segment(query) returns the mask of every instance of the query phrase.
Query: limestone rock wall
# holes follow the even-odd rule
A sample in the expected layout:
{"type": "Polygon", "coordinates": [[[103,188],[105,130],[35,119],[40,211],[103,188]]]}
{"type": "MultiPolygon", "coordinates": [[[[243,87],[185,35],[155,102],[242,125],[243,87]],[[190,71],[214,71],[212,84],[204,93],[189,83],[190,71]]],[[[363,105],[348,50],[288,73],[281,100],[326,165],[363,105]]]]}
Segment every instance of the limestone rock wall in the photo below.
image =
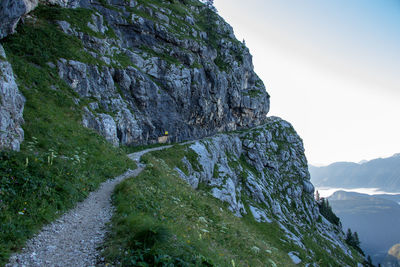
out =
{"type": "MultiPolygon", "coordinates": [[[[83,109],[83,125],[94,129],[115,145],[122,144],[126,145],[151,143],[156,142],[165,131],[169,131],[169,140],[176,141],[190,140],[212,135],[218,132],[253,127],[263,123],[269,110],[269,96],[262,82],[254,72],[249,50],[235,38],[232,28],[220,17],[209,10],[199,1],[180,1],[179,8],[175,2],[163,0],[158,2],[110,0],[100,2],[87,0],[49,1],[40,1],[51,9],[45,12],[63,13],[62,8],[77,8],[90,10],[92,15],[88,17],[86,25],[81,22],[83,18],[73,18],[74,13],[70,13],[61,20],[46,17],[47,23],[55,24],[65,34],[77,38],[82,42],[84,52],[92,59],[82,63],[82,59],[60,58],[55,62],[49,62],[51,66],[56,66],[60,77],[78,93],[80,100],[92,102],[83,109]]],[[[37,6],[38,0],[11,1],[5,0],[2,4],[1,14],[0,38],[13,33],[20,18],[37,6]]],[[[32,12],[24,19],[27,25],[39,24],[41,18],[36,16],[36,12],[32,12]]]]}
{"type": "Polygon", "coordinates": [[[95,123],[88,123],[87,115],[84,119],[84,125],[95,129],[109,140],[123,144],[137,144],[157,142],[159,136],[168,131],[170,141],[179,141],[195,139],[221,132],[256,126],[264,122],[269,109],[269,96],[262,82],[254,72],[250,53],[246,47],[234,37],[232,28],[221,18],[214,13],[210,19],[205,6],[197,1],[187,1],[191,4],[182,3],[178,13],[173,9],[177,6],[169,1],[160,1],[156,4],[144,1],[107,1],[101,5],[95,1],[73,1],[75,6],[89,9],[94,11],[88,22],[86,31],[69,21],[54,21],[64,33],[78,38],[82,41],[85,51],[97,60],[96,64],[61,58],[53,64],[57,65],[59,76],[65,81],[79,94],[80,98],[93,100],[91,107],[87,107],[95,118],[106,112],[111,116],[108,120],[97,119],[95,123]],[[212,30],[203,25],[211,22],[212,30]],[[103,130],[114,124],[116,129],[103,130]]]}
{"type": "Polygon", "coordinates": [[[24,138],[24,132],[21,126],[24,121],[23,118],[23,112],[25,101],[25,99],[18,89],[11,65],[6,59],[6,55],[3,48],[0,43],[0,149],[6,149],[19,150],[20,145],[24,138]]]}

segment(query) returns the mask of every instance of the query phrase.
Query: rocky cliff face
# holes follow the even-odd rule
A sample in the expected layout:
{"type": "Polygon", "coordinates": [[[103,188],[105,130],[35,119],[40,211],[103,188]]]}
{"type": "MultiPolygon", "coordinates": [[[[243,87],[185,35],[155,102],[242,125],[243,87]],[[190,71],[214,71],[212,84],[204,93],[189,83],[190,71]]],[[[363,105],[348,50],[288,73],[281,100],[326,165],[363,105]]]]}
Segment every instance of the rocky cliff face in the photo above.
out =
{"type": "Polygon", "coordinates": [[[6,55],[2,46],[0,44],[0,148],[5,148],[15,150],[19,150],[20,144],[23,140],[24,136],[24,132],[21,126],[23,122],[23,112],[25,101],[17,86],[12,68],[10,64],[6,59],[6,55]]]}
{"type": "Polygon", "coordinates": [[[227,134],[221,134],[196,142],[189,147],[198,155],[198,162],[194,163],[185,158],[183,160],[188,172],[177,168],[179,175],[195,188],[204,187],[215,197],[226,203],[231,211],[238,217],[250,214],[259,222],[270,223],[277,222],[286,235],[281,241],[293,244],[296,249],[291,255],[294,263],[300,261],[296,256],[301,251],[306,253],[311,261],[315,254],[309,243],[318,244],[323,250],[328,251],[333,255],[338,266],[345,266],[343,255],[352,257],[352,253],[343,240],[343,234],[341,230],[324,219],[320,214],[313,195],[315,189],[311,183],[302,141],[290,124],[276,117],[270,117],[264,125],[245,131],[227,134]]]}
{"type": "MultiPolygon", "coordinates": [[[[122,144],[145,143],[155,140],[167,130],[173,141],[198,138],[221,131],[254,126],[263,122],[269,108],[269,98],[261,81],[254,73],[250,55],[246,47],[235,39],[232,29],[222,19],[211,13],[203,5],[183,4],[175,5],[167,1],[110,1],[103,5],[93,4],[87,1],[81,1],[79,6],[96,10],[87,25],[94,33],[105,34],[112,31],[116,34],[111,37],[97,38],[89,33],[84,33],[67,22],[59,22],[64,32],[75,36],[81,39],[86,49],[96,58],[104,62],[104,66],[100,67],[73,61],[58,60],[59,75],[67,82],[84,98],[95,98],[101,108],[114,114],[113,118],[116,125],[116,137],[122,144]],[[207,27],[213,27],[216,31],[207,33],[207,27]],[[124,63],[116,58],[126,58],[124,63]]],[[[99,116],[99,108],[93,107],[85,116],[92,119],[99,116]]]]}
{"type": "Polygon", "coordinates": [[[132,1],[112,0],[99,2],[82,0],[78,1],[57,3],[64,6],[79,7],[76,12],[54,7],[42,6],[25,20],[26,25],[35,24],[38,20],[57,25],[58,30],[82,42],[87,61],[80,58],[57,58],[48,64],[56,68],[60,77],[78,94],[77,101],[85,101],[83,124],[96,130],[114,144],[133,144],[154,142],[167,130],[172,141],[179,141],[207,136],[218,132],[251,127],[264,123],[269,107],[269,97],[262,82],[254,72],[250,53],[244,45],[236,40],[231,27],[221,18],[197,1],[186,1],[179,3],[168,1],[132,1]]]}

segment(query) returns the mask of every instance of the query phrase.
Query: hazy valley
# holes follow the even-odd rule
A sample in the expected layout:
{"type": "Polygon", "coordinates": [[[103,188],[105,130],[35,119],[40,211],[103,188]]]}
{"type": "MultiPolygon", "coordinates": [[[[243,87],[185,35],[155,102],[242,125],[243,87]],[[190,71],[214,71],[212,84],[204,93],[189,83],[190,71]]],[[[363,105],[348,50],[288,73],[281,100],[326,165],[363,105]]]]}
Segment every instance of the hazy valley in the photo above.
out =
{"type": "Polygon", "coordinates": [[[329,202],[333,210],[340,218],[344,229],[350,228],[354,231],[358,232],[360,239],[362,248],[366,254],[371,256],[374,263],[376,264],[380,263],[384,266],[399,266],[396,249],[396,244],[400,243],[400,233],[397,226],[400,225],[400,197],[398,186],[400,179],[400,156],[397,154],[391,157],[382,159],[377,159],[361,163],[338,162],[325,167],[318,167],[310,166],[311,180],[322,193],[321,195],[328,197],[329,202]]]}

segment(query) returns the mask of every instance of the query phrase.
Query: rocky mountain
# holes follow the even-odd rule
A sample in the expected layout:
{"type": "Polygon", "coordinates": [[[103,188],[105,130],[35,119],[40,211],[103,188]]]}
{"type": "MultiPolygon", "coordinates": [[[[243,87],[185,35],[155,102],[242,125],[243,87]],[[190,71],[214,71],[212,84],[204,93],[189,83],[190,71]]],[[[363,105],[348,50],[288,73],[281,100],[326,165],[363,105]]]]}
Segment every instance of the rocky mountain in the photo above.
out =
{"type": "Polygon", "coordinates": [[[338,191],[328,198],[331,205],[334,211],[340,218],[344,229],[350,228],[359,233],[362,248],[366,254],[370,255],[375,264],[383,262],[390,248],[400,240],[400,234],[397,227],[400,223],[400,205],[396,202],[381,196],[374,196],[352,192],[338,191]]]}
{"type": "MultiPolygon", "coordinates": [[[[361,256],[345,244],[343,231],[322,217],[313,198],[314,187],[311,183],[302,141],[290,124],[276,117],[267,118],[269,107],[269,96],[263,83],[254,72],[249,50],[235,38],[232,28],[211,9],[198,0],[42,0],[6,0],[1,2],[0,19],[0,89],[1,97],[0,130],[1,160],[0,220],[7,228],[0,230],[0,264],[43,224],[57,217],[58,213],[80,200],[115,171],[121,172],[131,166],[122,150],[132,145],[157,143],[160,136],[172,143],[197,139],[180,150],[176,147],[154,154],[152,159],[169,167],[152,177],[159,182],[164,180],[160,173],[186,181],[192,188],[191,194],[196,197],[200,193],[222,201],[220,211],[225,206],[246,225],[239,230],[261,233],[264,227],[273,229],[276,252],[266,248],[260,253],[260,246],[267,244],[270,237],[263,234],[257,241],[258,246],[249,245],[253,253],[273,254],[284,263],[311,266],[355,266],[362,261],[361,256]]],[[[146,199],[145,207],[158,206],[152,199],[146,199]]],[[[212,222],[205,214],[200,221],[212,222]]],[[[236,249],[242,245],[232,242],[236,249]]],[[[237,264],[245,266],[246,259],[237,264]]],[[[215,245],[212,241],[204,247],[215,245]]],[[[119,217],[127,218],[126,212],[119,217]]]]}
{"type": "Polygon", "coordinates": [[[390,192],[400,192],[400,158],[399,154],[396,154],[391,157],[385,158],[381,158],[368,161],[361,164],[348,162],[340,162],[334,163],[328,166],[321,167],[309,166],[312,182],[317,187],[355,188],[378,188],[390,192]]]}
{"type": "Polygon", "coordinates": [[[192,163],[184,158],[183,161],[188,173],[177,167],[178,174],[193,187],[197,188],[201,185],[205,186],[215,198],[227,203],[229,209],[237,216],[241,217],[247,214],[251,215],[258,222],[269,223],[276,222],[284,233],[282,241],[293,245],[297,250],[294,255],[308,255],[303,258],[305,262],[316,262],[315,255],[323,251],[332,253],[326,263],[335,264],[342,266],[346,265],[346,257],[351,256],[352,252],[343,243],[341,230],[323,219],[319,213],[313,194],[314,186],[310,183],[306,160],[302,141],[290,124],[276,117],[270,117],[266,124],[242,133],[222,134],[195,143],[189,146],[198,156],[198,162],[192,163]],[[309,246],[309,242],[320,243],[319,247],[316,252],[309,246]],[[196,164],[201,167],[197,168],[196,164]]]}
{"type": "MultiPolygon", "coordinates": [[[[31,59],[36,67],[51,69],[76,92],[76,101],[82,103],[83,123],[86,127],[93,128],[115,145],[121,144],[128,145],[154,142],[168,130],[170,140],[179,141],[207,136],[220,131],[227,131],[256,126],[264,122],[269,108],[269,97],[262,82],[253,71],[252,58],[247,48],[235,38],[231,27],[221,18],[197,1],[170,2],[148,1],[90,1],[61,1],[62,5],[73,9],[41,5],[33,12],[23,18],[24,22],[18,29],[23,38],[33,38],[31,45],[43,48],[43,57],[31,59]],[[51,37],[43,40],[41,35],[29,35],[33,29],[51,37]]],[[[28,9],[3,8],[4,19],[10,17],[10,23],[2,24],[2,32],[10,32],[15,26],[8,27],[16,20],[11,18],[25,13],[28,9]]],[[[8,53],[22,53],[21,47],[15,47],[14,37],[10,36],[2,42],[8,53]]],[[[35,47],[23,47],[27,50],[35,47]]]]}

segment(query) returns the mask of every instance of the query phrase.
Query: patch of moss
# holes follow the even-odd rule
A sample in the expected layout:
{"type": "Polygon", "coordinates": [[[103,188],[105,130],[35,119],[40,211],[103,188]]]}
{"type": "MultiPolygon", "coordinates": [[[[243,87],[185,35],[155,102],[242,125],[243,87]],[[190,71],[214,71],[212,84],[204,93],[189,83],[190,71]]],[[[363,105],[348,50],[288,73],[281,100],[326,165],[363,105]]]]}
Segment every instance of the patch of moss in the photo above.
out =
{"type": "MultiPolygon", "coordinates": [[[[104,62],[94,58],[88,53],[84,51],[83,44],[78,38],[66,35],[53,22],[42,19],[39,15],[37,21],[26,21],[25,24],[20,24],[18,28],[18,34],[11,35],[5,38],[3,42],[4,48],[15,56],[22,58],[27,61],[43,67],[49,62],[55,62],[60,58],[77,60],[89,64],[104,65],[104,62]]],[[[40,15],[40,8],[38,11],[40,15]]]]}
{"type": "Polygon", "coordinates": [[[215,58],[214,63],[216,64],[220,71],[224,71],[226,72],[230,70],[231,69],[230,64],[226,62],[224,58],[223,58],[218,54],[219,55],[215,58]]]}
{"type": "Polygon", "coordinates": [[[182,64],[178,59],[172,56],[167,53],[160,53],[155,51],[149,47],[143,45],[139,48],[143,51],[155,57],[162,59],[170,64],[175,64],[173,65],[181,66],[182,64]]]}
{"type": "Polygon", "coordinates": [[[157,151],[151,152],[148,154],[143,156],[143,161],[147,161],[150,156],[154,156],[163,159],[171,168],[177,167],[181,170],[187,175],[189,175],[189,171],[186,165],[182,161],[185,157],[190,163],[194,171],[198,172],[202,170],[202,166],[198,163],[198,154],[194,151],[187,145],[181,145],[176,144],[172,148],[164,150],[157,151]]]}
{"type": "Polygon", "coordinates": [[[113,57],[113,59],[117,61],[120,65],[121,68],[125,68],[129,66],[135,66],[133,67],[137,68],[132,62],[130,58],[123,52],[118,53],[116,52],[113,57]]]}
{"type": "Polygon", "coordinates": [[[219,167],[217,163],[214,164],[213,173],[213,178],[218,178],[220,173],[219,172],[219,167]]]}
{"type": "Polygon", "coordinates": [[[253,98],[258,97],[262,95],[262,92],[258,90],[252,89],[250,90],[249,90],[242,95],[247,95],[253,98]]]}
{"type": "Polygon", "coordinates": [[[58,21],[66,21],[70,23],[72,27],[77,29],[77,30],[99,38],[105,38],[105,36],[98,32],[93,31],[88,25],[89,22],[92,22],[92,16],[94,13],[94,11],[89,9],[81,8],[72,9],[55,6],[40,5],[34,12],[35,15],[44,20],[53,22],[58,21]]]}

